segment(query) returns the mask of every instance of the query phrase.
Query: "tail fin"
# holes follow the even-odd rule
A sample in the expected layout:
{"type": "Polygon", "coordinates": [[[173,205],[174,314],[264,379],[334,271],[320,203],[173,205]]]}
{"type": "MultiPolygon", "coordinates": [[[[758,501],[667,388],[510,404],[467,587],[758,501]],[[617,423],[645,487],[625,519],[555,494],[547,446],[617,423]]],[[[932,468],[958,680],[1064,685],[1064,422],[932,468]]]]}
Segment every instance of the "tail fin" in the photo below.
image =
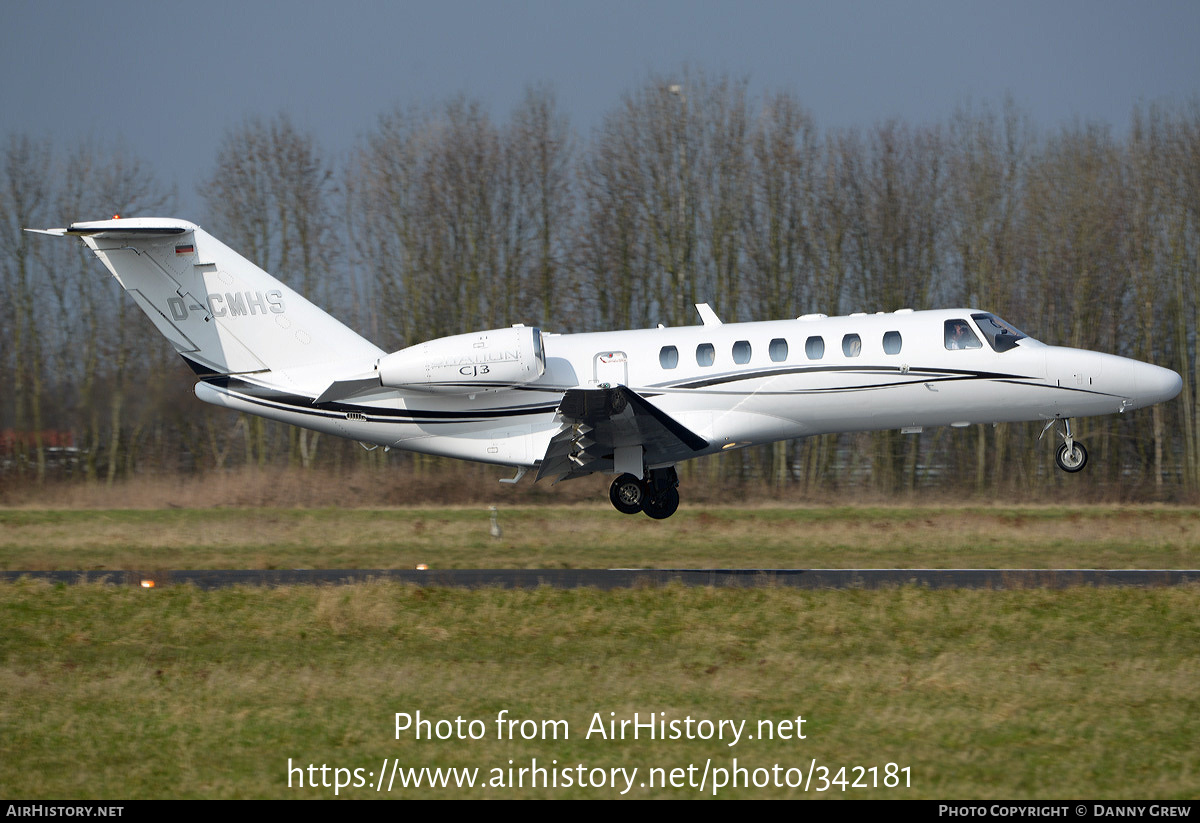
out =
{"type": "Polygon", "coordinates": [[[289,370],[326,364],[340,372],[349,363],[374,361],[384,352],[197,226],[181,219],[138,218],[76,223],[65,229],[44,230],[46,234],[79,236],[99,258],[161,332],[198,374],[206,376],[289,370]]]}

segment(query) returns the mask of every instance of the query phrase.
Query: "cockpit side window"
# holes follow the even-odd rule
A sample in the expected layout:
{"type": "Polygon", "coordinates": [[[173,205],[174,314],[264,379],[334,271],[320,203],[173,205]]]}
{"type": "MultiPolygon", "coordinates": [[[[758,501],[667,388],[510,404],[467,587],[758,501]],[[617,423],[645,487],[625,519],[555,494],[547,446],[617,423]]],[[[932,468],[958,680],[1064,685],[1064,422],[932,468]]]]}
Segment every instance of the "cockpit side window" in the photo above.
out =
{"type": "Polygon", "coordinates": [[[971,314],[990,345],[996,352],[1001,353],[1016,347],[1017,341],[1026,337],[1024,334],[994,315],[987,313],[971,314]]]}
{"type": "Polygon", "coordinates": [[[954,319],[945,321],[945,347],[949,350],[974,349],[982,348],[982,344],[965,319],[954,319]]]}

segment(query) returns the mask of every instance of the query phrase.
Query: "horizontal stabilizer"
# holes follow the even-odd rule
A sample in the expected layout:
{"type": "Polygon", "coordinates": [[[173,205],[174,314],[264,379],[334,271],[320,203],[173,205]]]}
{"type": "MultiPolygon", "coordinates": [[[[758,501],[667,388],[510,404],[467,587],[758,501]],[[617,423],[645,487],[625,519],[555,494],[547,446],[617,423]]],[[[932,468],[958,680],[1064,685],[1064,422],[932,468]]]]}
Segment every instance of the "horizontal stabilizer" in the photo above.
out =
{"type": "Polygon", "coordinates": [[[314,405],[326,402],[345,400],[370,391],[377,391],[382,388],[377,373],[363,377],[334,381],[313,401],[314,405]]]}
{"type": "Polygon", "coordinates": [[[333,378],[346,373],[363,379],[365,364],[376,362],[384,353],[274,277],[190,221],[163,217],[136,217],[72,223],[69,227],[39,230],[45,235],[77,237],[98,257],[138,306],[203,380],[218,375],[288,373],[287,377],[259,378],[308,395],[315,394],[333,378]]]}
{"type": "Polygon", "coordinates": [[[129,239],[179,235],[194,231],[198,226],[188,221],[170,218],[134,218],[124,219],[117,218],[109,220],[74,223],[68,228],[35,229],[27,228],[27,232],[58,236],[94,237],[104,239],[129,239]]]}

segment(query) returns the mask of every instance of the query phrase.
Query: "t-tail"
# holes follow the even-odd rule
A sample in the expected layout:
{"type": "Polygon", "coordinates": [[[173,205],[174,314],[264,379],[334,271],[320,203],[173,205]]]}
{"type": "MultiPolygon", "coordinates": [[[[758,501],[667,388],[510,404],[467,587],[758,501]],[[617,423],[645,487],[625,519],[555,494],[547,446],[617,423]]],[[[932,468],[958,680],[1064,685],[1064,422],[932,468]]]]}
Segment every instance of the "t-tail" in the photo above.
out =
{"type": "Polygon", "coordinates": [[[197,374],[203,377],[254,374],[257,381],[285,385],[292,390],[317,392],[330,381],[327,376],[368,370],[384,352],[193,223],[167,218],[132,218],[78,223],[40,233],[78,236],[91,249],[197,374]]]}

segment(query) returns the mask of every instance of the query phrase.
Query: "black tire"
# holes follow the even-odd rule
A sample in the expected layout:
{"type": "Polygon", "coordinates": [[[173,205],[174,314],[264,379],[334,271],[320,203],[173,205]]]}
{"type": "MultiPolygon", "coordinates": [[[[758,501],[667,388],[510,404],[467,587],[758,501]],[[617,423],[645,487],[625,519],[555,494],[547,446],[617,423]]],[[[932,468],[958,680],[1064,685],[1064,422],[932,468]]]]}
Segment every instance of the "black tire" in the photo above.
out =
{"type": "Polygon", "coordinates": [[[1069,449],[1066,443],[1062,444],[1056,454],[1055,460],[1060,469],[1069,473],[1079,472],[1086,466],[1088,455],[1085,447],[1080,442],[1074,442],[1073,449],[1069,449]]]}
{"type": "Polygon", "coordinates": [[[643,506],[644,513],[651,518],[660,520],[668,518],[675,513],[679,505],[680,497],[677,488],[668,488],[659,494],[656,498],[647,500],[643,506]]]}
{"type": "Polygon", "coordinates": [[[610,486],[610,500],[615,509],[624,514],[635,514],[643,510],[643,507],[647,500],[647,487],[641,479],[629,473],[625,473],[616,478],[610,486]]]}

